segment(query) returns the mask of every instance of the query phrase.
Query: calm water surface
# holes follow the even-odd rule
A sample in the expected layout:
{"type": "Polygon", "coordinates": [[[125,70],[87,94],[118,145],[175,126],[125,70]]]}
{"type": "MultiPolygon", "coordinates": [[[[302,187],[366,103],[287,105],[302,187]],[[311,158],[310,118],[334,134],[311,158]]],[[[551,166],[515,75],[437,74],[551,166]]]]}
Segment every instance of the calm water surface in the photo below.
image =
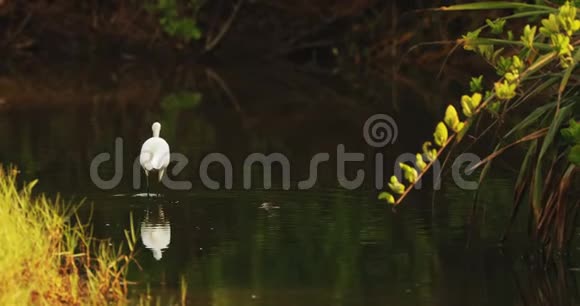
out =
{"type": "MultiPolygon", "coordinates": [[[[132,288],[134,298],[150,289],[153,301],[165,306],[179,301],[180,279],[187,281],[189,305],[573,305],[578,301],[575,268],[576,248],[572,252],[572,260],[548,272],[535,270],[519,252],[498,247],[498,241],[510,212],[513,171],[505,162],[482,189],[477,217],[471,217],[473,192],[458,189],[446,178],[441,190],[434,194],[428,178],[422,191],[413,192],[396,213],[376,198],[374,153],[385,154],[384,174],[391,175],[395,158],[403,152],[416,152],[427,138],[446,104],[458,97],[452,80],[433,85],[429,71],[411,71],[409,77],[424,86],[424,93],[402,85],[354,81],[346,82],[336,77],[306,73],[286,65],[258,65],[251,68],[225,68],[187,67],[166,68],[140,63],[114,65],[75,65],[26,71],[5,71],[0,80],[0,162],[18,164],[25,179],[40,178],[39,190],[53,195],[59,193],[70,199],[86,199],[83,215],[94,209],[92,221],[96,236],[122,243],[132,215],[139,238],[137,259],[142,269],[132,267],[130,279],[140,283],[132,288]],[[149,198],[141,196],[146,187],[133,188],[133,163],[155,120],[163,123],[161,134],[170,144],[173,152],[184,154],[190,160],[185,170],[170,177],[191,182],[192,190],[171,191],[153,182],[151,189],[162,196],[149,198]],[[291,161],[292,190],[281,190],[280,169],[274,166],[273,189],[263,190],[260,168],[253,169],[254,189],[242,189],[243,161],[250,153],[284,153],[291,161]],[[90,179],[89,166],[94,157],[103,152],[114,153],[116,137],[123,138],[123,179],[113,190],[100,190],[90,179]],[[209,191],[201,182],[198,169],[204,155],[214,152],[224,153],[232,162],[234,170],[233,190],[209,191]],[[397,120],[399,135],[396,143],[378,150],[366,144],[361,132],[365,120],[374,113],[387,113],[397,120]],[[359,169],[366,170],[365,186],[351,192],[339,186],[336,179],[336,147],[343,143],[349,152],[365,153],[365,161],[347,166],[349,178],[359,169]],[[297,190],[296,183],[308,177],[309,159],[318,152],[329,152],[331,160],[319,168],[319,180],[312,190],[297,190]]],[[[105,178],[112,177],[116,169],[111,161],[102,165],[99,172],[105,178]]],[[[211,166],[209,175],[222,182],[223,168],[211,166]]],[[[516,230],[509,245],[516,246],[524,230],[516,230]]]]}

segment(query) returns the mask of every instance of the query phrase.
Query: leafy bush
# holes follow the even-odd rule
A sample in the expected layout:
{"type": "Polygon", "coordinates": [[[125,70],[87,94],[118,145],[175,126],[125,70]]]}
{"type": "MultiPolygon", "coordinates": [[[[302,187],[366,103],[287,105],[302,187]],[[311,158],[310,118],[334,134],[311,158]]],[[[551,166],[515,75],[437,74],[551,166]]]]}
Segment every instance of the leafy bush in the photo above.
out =
{"type": "MultiPolygon", "coordinates": [[[[483,166],[480,181],[485,177],[493,159],[511,147],[521,147],[523,158],[515,188],[513,217],[517,214],[520,204],[525,201],[530,204],[534,238],[548,248],[563,248],[571,237],[579,202],[573,195],[575,178],[579,168],[580,130],[578,121],[580,93],[578,75],[574,73],[580,59],[580,21],[576,6],[569,1],[557,8],[551,6],[498,1],[473,3],[439,8],[443,11],[472,10],[513,9],[514,14],[495,20],[487,20],[486,24],[464,35],[458,42],[466,50],[475,52],[493,66],[499,78],[486,88],[482,77],[473,77],[470,83],[470,93],[462,96],[459,104],[464,118],[460,117],[454,105],[448,105],[443,121],[437,124],[433,141],[424,142],[422,152],[418,153],[414,167],[404,164],[400,165],[406,181],[407,187],[395,176],[391,177],[389,185],[390,191],[381,193],[378,197],[394,205],[400,204],[408,193],[422,176],[449,147],[454,148],[456,143],[461,142],[468,131],[475,130],[474,123],[486,117],[492,118],[491,126],[506,124],[507,131],[498,141],[494,151],[477,166],[483,166]],[[506,30],[506,24],[517,18],[527,18],[538,21],[537,17],[543,17],[538,24],[527,24],[516,34],[511,30],[506,30]],[[523,114],[524,118],[516,123],[509,124],[511,118],[523,114]],[[535,97],[542,93],[542,104],[522,107],[538,101],[535,97]]],[[[485,129],[477,138],[492,129],[485,129]]]]}
{"type": "Polygon", "coordinates": [[[197,15],[203,4],[197,0],[177,1],[179,0],[155,0],[157,1],[149,5],[149,10],[159,15],[159,22],[164,31],[170,36],[183,40],[185,42],[189,42],[192,40],[199,40],[203,34],[197,23],[197,15]]]}

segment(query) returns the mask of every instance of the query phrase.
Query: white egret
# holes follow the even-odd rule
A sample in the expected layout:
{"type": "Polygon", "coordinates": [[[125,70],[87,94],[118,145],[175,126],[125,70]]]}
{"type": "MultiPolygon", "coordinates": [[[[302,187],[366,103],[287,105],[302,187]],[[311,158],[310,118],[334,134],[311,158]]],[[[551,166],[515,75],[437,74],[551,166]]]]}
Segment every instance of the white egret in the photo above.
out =
{"type": "Polygon", "coordinates": [[[153,171],[157,171],[158,175],[158,179],[160,182],[170,160],[170,149],[168,143],[162,138],[158,136],[160,135],[161,123],[155,122],[152,126],[153,137],[150,138],[143,143],[140,155],[140,163],[147,177],[147,186],[149,186],[149,172],[153,171]]]}

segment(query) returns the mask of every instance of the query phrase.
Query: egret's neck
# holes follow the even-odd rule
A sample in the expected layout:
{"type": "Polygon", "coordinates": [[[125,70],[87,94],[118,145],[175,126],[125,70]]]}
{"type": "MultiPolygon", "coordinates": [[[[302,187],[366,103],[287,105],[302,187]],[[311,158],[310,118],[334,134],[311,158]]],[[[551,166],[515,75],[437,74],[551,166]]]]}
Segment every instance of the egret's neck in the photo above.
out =
{"type": "Polygon", "coordinates": [[[160,133],[160,126],[159,124],[155,124],[152,126],[153,136],[154,137],[159,137],[160,133]]]}
{"type": "Polygon", "coordinates": [[[162,257],[162,253],[161,249],[158,249],[154,248],[152,249],[151,249],[153,253],[154,258],[159,261],[162,257]]]}

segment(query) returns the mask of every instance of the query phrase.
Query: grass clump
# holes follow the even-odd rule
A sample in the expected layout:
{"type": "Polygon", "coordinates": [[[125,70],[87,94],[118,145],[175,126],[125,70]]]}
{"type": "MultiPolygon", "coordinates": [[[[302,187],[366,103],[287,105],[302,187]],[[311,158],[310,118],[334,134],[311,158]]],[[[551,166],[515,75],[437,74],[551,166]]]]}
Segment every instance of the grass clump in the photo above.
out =
{"type": "Polygon", "coordinates": [[[25,184],[19,188],[16,180],[18,171],[13,168],[0,168],[0,305],[80,305],[125,304],[128,290],[125,278],[129,264],[132,260],[132,253],[134,241],[132,232],[128,232],[130,255],[123,255],[123,247],[116,248],[108,242],[91,238],[89,228],[77,220],[75,206],[65,203],[59,198],[52,200],[43,195],[33,196],[32,190],[37,181],[25,184]]]}

